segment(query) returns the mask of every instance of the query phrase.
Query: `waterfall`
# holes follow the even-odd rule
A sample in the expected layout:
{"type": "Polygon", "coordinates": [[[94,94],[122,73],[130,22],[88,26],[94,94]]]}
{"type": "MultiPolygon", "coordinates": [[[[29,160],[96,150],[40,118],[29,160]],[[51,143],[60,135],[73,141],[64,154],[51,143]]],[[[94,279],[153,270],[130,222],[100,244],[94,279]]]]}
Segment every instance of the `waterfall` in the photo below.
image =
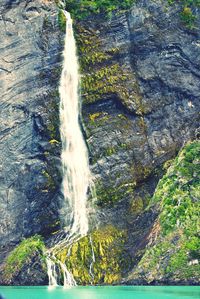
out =
{"type": "Polygon", "coordinates": [[[91,275],[92,280],[91,284],[93,283],[94,279],[93,267],[95,262],[95,255],[94,250],[93,243],[91,235],[90,234],[89,239],[91,247],[92,254],[92,258],[89,269],[90,277],[91,275]]]}
{"type": "Polygon", "coordinates": [[[66,28],[65,45],[63,53],[64,60],[59,89],[60,99],[60,129],[62,145],[62,151],[61,155],[63,174],[63,179],[61,189],[64,197],[62,208],[60,212],[60,217],[65,231],[68,235],[67,237],[53,248],[49,250],[47,263],[49,279],[49,284],[54,286],[58,285],[57,280],[56,268],[55,264],[59,265],[64,277],[64,286],[76,285],[76,283],[72,275],[67,269],[65,264],[55,258],[55,249],[61,246],[70,246],[74,241],[87,234],[88,230],[87,203],[87,195],[90,184],[91,178],[89,167],[87,148],[81,130],[79,121],[80,115],[79,111],[80,107],[79,100],[79,85],[78,62],[76,54],[76,46],[73,32],[71,15],[67,12],[64,12],[66,19],[66,28]]]}
{"type": "Polygon", "coordinates": [[[56,286],[58,285],[57,282],[57,280],[56,265],[48,256],[46,260],[47,264],[48,273],[49,281],[49,285],[52,286],[56,286]]]}
{"type": "Polygon", "coordinates": [[[59,91],[60,95],[60,127],[62,146],[62,152],[61,157],[63,169],[63,177],[62,188],[64,199],[64,203],[62,213],[67,230],[67,220],[65,216],[69,210],[71,211],[70,220],[71,227],[70,228],[70,236],[80,234],[80,236],[86,235],[88,231],[88,224],[86,204],[87,202],[87,194],[91,176],[89,169],[87,148],[84,141],[79,122],[79,93],[78,91],[79,85],[78,62],[76,54],[76,48],[72,25],[72,20],[69,13],[65,12],[67,22],[66,23],[66,32],[64,53],[64,61],[59,91]]]}

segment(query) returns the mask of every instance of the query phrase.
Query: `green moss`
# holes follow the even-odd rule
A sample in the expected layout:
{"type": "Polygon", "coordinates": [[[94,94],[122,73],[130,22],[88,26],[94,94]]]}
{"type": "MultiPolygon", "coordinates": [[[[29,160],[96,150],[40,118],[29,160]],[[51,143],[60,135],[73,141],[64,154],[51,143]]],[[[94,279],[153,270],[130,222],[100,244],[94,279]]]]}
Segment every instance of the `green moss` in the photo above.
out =
{"type": "Polygon", "coordinates": [[[170,233],[165,239],[159,240],[156,245],[146,250],[145,254],[142,259],[139,263],[135,275],[136,277],[141,276],[147,280],[150,284],[153,281],[163,277],[168,278],[174,280],[182,280],[182,281],[193,278],[194,280],[199,277],[200,269],[200,264],[190,264],[190,261],[194,260],[191,256],[191,250],[189,250],[188,245],[195,241],[196,243],[195,248],[195,252],[199,251],[199,239],[196,237],[192,237],[188,239],[184,236],[183,237],[183,233],[180,229],[179,231],[170,233]]]}
{"type": "Polygon", "coordinates": [[[108,147],[107,149],[106,147],[105,156],[110,156],[116,153],[116,151],[115,147],[108,147]]]}
{"type": "Polygon", "coordinates": [[[50,192],[48,191],[52,190],[50,191],[55,190],[56,184],[51,173],[48,172],[49,170],[48,168],[48,171],[47,170],[43,170],[42,173],[43,174],[47,181],[45,186],[45,190],[44,188],[43,191],[44,193],[46,189],[46,192],[50,192]]]}
{"type": "Polygon", "coordinates": [[[37,255],[43,259],[44,255],[45,246],[42,239],[39,235],[35,235],[35,236],[23,240],[9,255],[6,260],[4,271],[4,278],[9,279],[13,276],[20,272],[24,265],[30,263],[31,260],[34,255],[37,255]]]}
{"type": "MultiPolygon", "coordinates": [[[[59,93],[57,89],[53,91],[51,91],[48,95],[48,101],[46,104],[44,108],[46,108],[46,112],[48,116],[47,128],[50,140],[57,140],[59,143],[60,139],[60,135],[59,126],[60,122],[59,117],[59,93]]],[[[60,69],[56,71],[58,71],[59,75],[60,73],[60,69]]]]}
{"type": "Polygon", "coordinates": [[[127,238],[127,234],[124,230],[120,230],[113,226],[109,225],[90,233],[92,234],[81,239],[77,242],[73,244],[70,250],[70,254],[68,257],[68,248],[66,248],[60,252],[57,256],[60,260],[66,264],[68,269],[72,272],[74,277],[78,284],[111,284],[119,282],[124,271],[127,270],[128,264],[129,266],[130,259],[125,249],[125,243],[127,238]],[[95,261],[92,262],[92,249],[95,256],[95,261]]]}
{"type": "Polygon", "coordinates": [[[86,104],[93,103],[97,101],[117,95],[123,104],[127,107],[129,106],[129,98],[134,97],[138,114],[141,114],[144,109],[141,106],[141,97],[138,84],[132,71],[128,69],[125,65],[121,65],[118,61],[118,54],[122,51],[118,48],[112,48],[105,50],[103,44],[102,44],[100,35],[90,29],[85,28],[77,24],[76,27],[76,37],[80,61],[80,68],[83,75],[81,83],[83,103],[86,104]]]}
{"type": "Polygon", "coordinates": [[[194,141],[186,145],[175,159],[169,163],[169,167],[166,174],[159,182],[151,203],[158,205],[160,213],[149,237],[151,241],[149,246],[134,272],[133,277],[141,276],[149,282],[163,277],[177,280],[198,279],[200,272],[200,241],[199,237],[200,219],[200,205],[199,201],[200,195],[200,188],[199,181],[200,171],[199,167],[200,159],[200,141],[194,141]],[[194,259],[195,263],[193,264],[194,259]]]}
{"type": "MultiPolygon", "coordinates": [[[[132,124],[131,120],[126,117],[126,115],[122,114],[115,115],[115,116],[106,112],[96,112],[98,113],[89,114],[89,116],[88,120],[86,124],[87,128],[91,131],[95,128],[106,126],[107,133],[109,130],[113,131],[113,128],[118,129],[124,131],[126,135],[127,134],[127,130],[131,130],[132,128],[132,124]]],[[[119,148],[123,148],[123,144],[125,148],[131,148],[130,142],[126,140],[126,143],[117,143],[119,144],[115,146],[116,152],[119,148]]],[[[104,154],[100,155],[103,156],[103,155],[104,154]]]]}
{"type": "MultiPolygon", "coordinates": [[[[43,102],[43,110],[46,116],[44,126],[45,124],[45,136],[48,142],[48,146],[44,153],[44,158],[45,168],[41,171],[46,179],[46,184],[42,188],[42,192],[50,192],[55,191],[58,187],[60,183],[61,179],[61,175],[59,166],[55,156],[60,156],[61,145],[60,138],[60,131],[59,124],[60,126],[59,113],[59,102],[60,104],[59,96],[59,92],[57,88],[49,92],[43,102]]],[[[55,68],[53,71],[55,76],[59,77],[61,70],[60,68],[55,68]]]]}
{"type": "Polygon", "coordinates": [[[193,13],[190,7],[185,6],[183,9],[183,11],[181,13],[181,18],[182,20],[188,28],[192,29],[194,26],[196,18],[197,18],[193,13]]]}
{"type": "Polygon", "coordinates": [[[148,177],[151,173],[152,171],[152,167],[150,166],[146,166],[141,163],[141,162],[138,161],[134,163],[132,167],[132,171],[134,174],[135,180],[138,184],[141,180],[142,181],[148,177]]]}
{"type": "Polygon", "coordinates": [[[144,205],[143,198],[139,196],[137,196],[133,198],[130,204],[130,213],[134,215],[140,214],[144,209],[144,205]]]}
{"type": "Polygon", "coordinates": [[[94,72],[85,75],[82,80],[82,93],[84,96],[84,103],[92,103],[102,98],[102,96],[109,93],[114,94],[118,94],[121,99],[125,101],[129,96],[128,90],[127,89],[123,82],[127,82],[129,78],[128,79],[128,74],[125,73],[118,63],[117,63],[107,67],[102,67],[94,72]]]}
{"type": "Polygon", "coordinates": [[[61,30],[61,31],[65,32],[66,28],[66,18],[62,10],[59,9],[58,14],[58,23],[61,30]]]}
{"type": "MultiPolygon", "coordinates": [[[[99,182],[98,182],[95,187],[96,187],[97,205],[102,206],[111,206],[123,199],[126,196],[133,193],[134,188],[136,184],[135,182],[124,182],[118,186],[113,188],[111,182],[109,187],[106,187],[103,183],[99,182]]],[[[117,173],[116,176],[117,178],[117,173]]]]}
{"type": "Polygon", "coordinates": [[[186,145],[184,149],[180,152],[178,156],[174,161],[174,162],[169,168],[166,174],[163,178],[159,183],[152,201],[155,202],[162,200],[160,203],[162,210],[160,216],[160,221],[162,228],[163,234],[167,233],[172,230],[176,227],[182,227],[186,231],[190,230],[190,225],[197,231],[197,226],[196,220],[200,212],[200,208],[199,203],[194,199],[200,197],[199,188],[199,182],[198,178],[200,174],[199,166],[200,152],[200,145],[199,141],[195,141],[186,145]]]}
{"type": "Polygon", "coordinates": [[[96,126],[102,126],[102,124],[103,124],[108,120],[109,120],[110,117],[108,113],[106,112],[95,112],[97,113],[89,114],[89,124],[87,125],[92,126],[98,127],[96,126]]]}

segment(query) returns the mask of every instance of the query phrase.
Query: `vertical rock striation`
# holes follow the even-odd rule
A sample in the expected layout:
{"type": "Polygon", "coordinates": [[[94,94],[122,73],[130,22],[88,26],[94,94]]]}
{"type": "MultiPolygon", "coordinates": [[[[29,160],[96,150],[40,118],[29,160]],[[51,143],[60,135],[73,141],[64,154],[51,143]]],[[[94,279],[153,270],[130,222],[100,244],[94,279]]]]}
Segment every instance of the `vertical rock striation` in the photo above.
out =
{"type": "Polygon", "coordinates": [[[57,220],[57,206],[56,195],[58,191],[58,171],[54,164],[60,165],[57,157],[59,150],[57,144],[51,140],[59,138],[56,127],[52,120],[57,112],[58,96],[55,90],[59,79],[62,44],[60,42],[60,35],[57,23],[57,10],[53,1],[19,1],[0,1],[1,44],[0,51],[0,85],[1,89],[0,116],[0,212],[1,216],[0,223],[0,246],[17,241],[23,237],[31,235],[37,232],[44,234],[51,231],[57,220]],[[53,177],[50,172],[54,172],[53,177]]]}

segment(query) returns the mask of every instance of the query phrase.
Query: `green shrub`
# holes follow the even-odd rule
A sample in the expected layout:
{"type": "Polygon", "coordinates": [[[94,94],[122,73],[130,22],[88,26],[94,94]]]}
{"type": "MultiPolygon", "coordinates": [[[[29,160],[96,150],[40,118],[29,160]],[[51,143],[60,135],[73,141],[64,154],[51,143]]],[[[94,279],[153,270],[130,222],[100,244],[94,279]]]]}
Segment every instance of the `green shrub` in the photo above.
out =
{"type": "Polygon", "coordinates": [[[196,21],[196,17],[195,14],[194,16],[190,7],[184,7],[183,12],[182,10],[181,17],[182,21],[186,24],[187,27],[192,28],[194,27],[195,19],[196,21]]]}
{"type": "Polygon", "coordinates": [[[174,0],[167,0],[168,4],[171,5],[175,4],[177,2],[181,5],[182,9],[181,16],[180,14],[181,19],[186,26],[187,27],[190,29],[193,29],[195,26],[195,21],[197,17],[196,16],[193,12],[192,10],[197,7],[200,7],[200,0],[182,0],[178,1],[174,0]]]}
{"type": "Polygon", "coordinates": [[[58,15],[58,22],[60,29],[64,32],[65,32],[66,24],[66,18],[62,10],[59,10],[58,15]]]}

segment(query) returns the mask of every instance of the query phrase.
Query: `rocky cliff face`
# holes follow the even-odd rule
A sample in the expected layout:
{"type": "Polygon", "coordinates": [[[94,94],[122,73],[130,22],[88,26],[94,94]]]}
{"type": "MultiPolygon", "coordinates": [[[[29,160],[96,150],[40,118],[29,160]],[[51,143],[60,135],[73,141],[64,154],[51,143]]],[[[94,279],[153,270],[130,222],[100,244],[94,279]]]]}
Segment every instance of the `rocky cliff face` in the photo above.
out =
{"type": "Polygon", "coordinates": [[[138,4],[134,5],[130,13],[115,16],[109,21],[102,22],[101,18],[85,23],[79,29],[81,33],[81,61],[86,74],[83,80],[83,113],[88,134],[88,143],[91,150],[93,169],[108,196],[101,193],[100,204],[104,205],[104,198],[110,202],[125,199],[124,193],[128,190],[127,185],[132,189],[126,197],[132,197],[136,186],[148,179],[157,168],[164,162],[176,154],[177,150],[188,140],[194,137],[198,122],[199,100],[199,41],[198,30],[188,31],[181,22],[179,16],[179,9],[169,8],[167,12],[164,4],[158,1],[138,1],[138,4]]]}
{"type": "MultiPolygon", "coordinates": [[[[174,157],[184,143],[198,136],[200,76],[200,36],[198,31],[200,19],[196,19],[196,28],[188,29],[180,19],[180,6],[171,7],[160,1],[147,1],[143,0],[136,3],[129,12],[115,12],[110,20],[103,15],[91,16],[85,21],[76,22],[76,35],[82,75],[83,121],[86,138],[90,154],[91,167],[95,177],[97,197],[96,208],[99,231],[93,231],[97,244],[93,247],[98,251],[100,247],[107,258],[106,247],[110,252],[115,240],[102,237],[101,231],[107,231],[109,227],[121,237],[126,236],[122,243],[126,245],[121,251],[131,260],[130,267],[134,267],[142,255],[152,227],[159,211],[156,207],[146,210],[157,183],[163,173],[162,166],[164,162],[174,157]]],[[[4,27],[1,54],[1,84],[2,88],[1,115],[1,183],[0,196],[2,245],[19,240],[23,237],[39,233],[47,238],[58,228],[59,190],[59,163],[58,102],[57,88],[59,79],[62,43],[62,35],[58,29],[56,6],[50,1],[9,1],[1,7],[1,21],[4,27]]],[[[113,283],[122,281],[121,266],[113,261],[113,276],[105,277],[97,265],[96,269],[102,274],[97,274],[96,283],[113,283]]],[[[84,278],[80,283],[87,283],[88,274],[84,267],[84,278]]],[[[77,248],[85,244],[90,244],[86,237],[77,248]]],[[[77,266],[83,271],[81,263],[77,266]]]]}
{"type": "Polygon", "coordinates": [[[1,108],[0,123],[0,169],[0,212],[1,216],[0,223],[0,246],[18,241],[23,237],[39,232],[43,234],[50,232],[55,225],[58,207],[56,206],[55,197],[58,192],[57,186],[54,181],[56,174],[55,163],[59,166],[59,158],[57,158],[54,144],[49,141],[56,138],[53,121],[57,116],[52,115],[57,113],[56,106],[59,100],[56,90],[59,80],[62,44],[57,22],[57,11],[54,3],[46,1],[1,1],[0,9],[1,35],[0,64],[1,108]]]}
{"type": "Polygon", "coordinates": [[[162,175],[162,164],[173,157],[184,143],[198,135],[199,115],[199,90],[200,86],[199,75],[199,56],[200,52],[199,41],[199,34],[197,29],[191,30],[185,27],[180,18],[180,6],[170,7],[159,1],[137,1],[130,12],[114,15],[111,20],[102,21],[102,15],[98,19],[80,23],[78,27],[79,33],[78,37],[81,63],[84,75],[83,80],[83,113],[91,156],[91,161],[93,172],[96,176],[96,181],[99,219],[100,223],[113,223],[119,228],[127,229],[129,235],[128,248],[135,263],[139,257],[141,249],[145,246],[145,241],[156,215],[156,210],[144,212],[154,191],[158,180],[162,175]]]}

